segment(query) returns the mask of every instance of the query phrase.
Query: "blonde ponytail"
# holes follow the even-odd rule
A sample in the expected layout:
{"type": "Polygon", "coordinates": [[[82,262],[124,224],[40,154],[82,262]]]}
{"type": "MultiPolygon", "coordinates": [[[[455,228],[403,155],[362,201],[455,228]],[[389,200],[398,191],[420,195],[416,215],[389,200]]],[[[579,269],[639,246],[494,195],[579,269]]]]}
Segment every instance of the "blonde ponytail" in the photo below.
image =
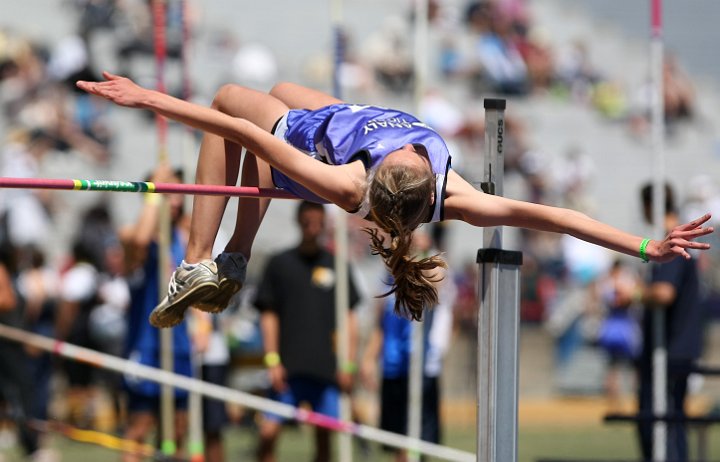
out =
{"type": "Polygon", "coordinates": [[[380,296],[386,296],[394,293],[396,298],[394,310],[397,315],[410,319],[418,321],[422,320],[423,310],[438,305],[438,293],[434,283],[438,282],[443,278],[434,271],[437,267],[447,268],[446,262],[438,255],[417,259],[409,255],[412,239],[412,232],[399,230],[398,234],[391,238],[390,247],[385,247],[385,237],[381,235],[377,228],[365,228],[371,239],[371,250],[373,254],[381,256],[389,273],[394,277],[390,290],[380,296]]]}

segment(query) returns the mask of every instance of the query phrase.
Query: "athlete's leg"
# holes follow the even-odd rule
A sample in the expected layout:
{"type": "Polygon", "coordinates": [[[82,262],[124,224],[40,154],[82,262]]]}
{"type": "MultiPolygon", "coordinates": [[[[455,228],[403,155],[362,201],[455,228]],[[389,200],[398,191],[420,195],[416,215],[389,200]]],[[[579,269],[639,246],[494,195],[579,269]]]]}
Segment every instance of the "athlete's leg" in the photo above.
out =
{"type": "MultiPolygon", "coordinates": [[[[218,92],[213,102],[213,108],[230,115],[246,119],[269,131],[277,120],[288,111],[288,107],[279,100],[268,94],[235,85],[225,85],[218,92]]],[[[241,157],[241,146],[227,141],[217,135],[205,134],[202,143],[196,173],[196,183],[201,184],[236,185],[238,176],[241,157]]],[[[191,263],[210,258],[214,241],[218,231],[228,199],[223,197],[197,195],[194,199],[190,234],[185,259],[191,263]]],[[[242,225],[244,235],[250,237],[250,242],[241,244],[242,239],[233,237],[233,245],[227,249],[242,251],[251,244],[269,203],[268,199],[256,199],[240,198],[238,214],[244,217],[242,225]]],[[[271,187],[269,168],[265,162],[255,160],[255,156],[247,155],[243,172],[243,178],[248,174],[248,179],[243,179],[243,184],[264,187],[271,187]]]]}
{"type": "Polygon", "coordinates": [[[304,109],[315,110],[329,105],[342,103],[344,102],[325,93],[293,83],[283,82],[275,85],[271,90],[270,94],[280,100],[291,109],[304,109]]]}
{"type": "MultiPolygon", "coordinates": [[[[171,327],[182,321],[186,309],[191,306],[212,312],[218,312],[226,307],[230,299],[241,287],[244,280],[249,250],[245,255],[245,249],[249,249],[269,203],[268,199],[241,200],[237,229],[228,249],[237,253],[224,253],[214,262],[210,261],[213,246],[227,203],[226,197],[196,195],[194,199],[189,239],[184,262],[175,272],[169,285],[168,294],[151,313],[150,322],[157,327],[171,327]]],[[[270,132],[275,121],[288,111],[288,107],[279,100],[268,94],[233,85],[226,85],[219,90],[213,102],[213,108],[232,116],[243,118],[270,132]]],[[[206,134],[203,139],[196,172],[196,184],[235,185],[239,172],[242,147],[215,135],[206,134]]],[[[244,170],[249,178],[245,182],[254,183],[259,186],[268,186],[270,168],[265,163],[256,161],[254,155],[248,155],[244,170]]]]}
{"type": "MultiPolygon", "coordinates": [[[[239,252],[249,260],[253,242],[270,202],[269,198],[254,199],[240,197],[238,203],[236,221],[234,232],[226,247],[226,252],[239,252]]],[[[243,162],[241,185],[264,188],[273,188],[270,165],[248,152],[243,162]]]]}

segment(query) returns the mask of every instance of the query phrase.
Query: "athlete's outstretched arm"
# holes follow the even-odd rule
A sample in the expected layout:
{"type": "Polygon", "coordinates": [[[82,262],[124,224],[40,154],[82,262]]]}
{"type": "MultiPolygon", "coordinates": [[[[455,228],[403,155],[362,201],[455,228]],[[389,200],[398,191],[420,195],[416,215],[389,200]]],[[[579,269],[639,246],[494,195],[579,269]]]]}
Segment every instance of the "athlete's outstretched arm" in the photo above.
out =
{"type": "Polygon", "coordinates": [[[105,72],[102,75],[108,80],[101,82],[78,81],[77,86],[83,90],[111,101],[121,106],[147,109],[169,118],[204,131],[212,133],[239,144],[306,187],[319,196],[338,205],[346,210],[354,210],[362,200],[362,192],[358,188],[358,181],[364,179],[364,169],[359,163],[339,166],[327,165],[308,156],[247,120],[233,117],[216,110],[178,99],[166,94],[140,87],[129,79],[105,72]]]}
{"type": "MultiPolygon", "coordinates": [[[[626,232],[591,218],[583,213],[567,209],[514,200],[499,196],[489,195],[477,190],[452,170],[448,178],[447,195],[445,202],[446,218],[462,220],[477,226],[512,226],[568,234],[578,238],[628,255],[639,256],[639,249],[643,238],[626,232]]],[[[659,262],[669,261],[678,256],[690,258],[687,249],[708,249],[710,244],[695,242],[694,239],[712,233],[715,229],[703,226],[711,217],[710,213],[699,218],[688,223],[677,226],[663,240],[651,240],[646,249],[646,254],[649,259],[659,262]]]]}

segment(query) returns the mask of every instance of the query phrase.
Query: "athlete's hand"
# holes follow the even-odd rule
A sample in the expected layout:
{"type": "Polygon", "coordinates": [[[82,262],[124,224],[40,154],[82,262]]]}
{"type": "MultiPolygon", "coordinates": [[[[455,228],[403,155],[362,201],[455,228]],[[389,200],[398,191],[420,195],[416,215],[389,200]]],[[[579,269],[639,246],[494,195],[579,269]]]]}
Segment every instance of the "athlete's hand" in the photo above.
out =
{"type": "Polygon", "coordinates": [[[680,256],[690,260],[691,256],[687,250],[692,249],[705,250],[710,248],[710,245],[706,243],[695,242],[694,239],[714,232],[714,227],[702,227],[711,217],[709,213],[687,223],[679,225],[672,229],[663,241],[651,241],[648,246],[648,256],[652,261],[661,262],[666,262],[680,256]]]}
{"type": "Polygon", "coordinates": [[[89,93],[109,100],[118,105],[127,107],[136,108],[142,107],[150,91],[136,84],[128,78],[115,75],[105,71],[102,76],[107,80],[100,82],[76,81],[77,87],[89,93]]]}

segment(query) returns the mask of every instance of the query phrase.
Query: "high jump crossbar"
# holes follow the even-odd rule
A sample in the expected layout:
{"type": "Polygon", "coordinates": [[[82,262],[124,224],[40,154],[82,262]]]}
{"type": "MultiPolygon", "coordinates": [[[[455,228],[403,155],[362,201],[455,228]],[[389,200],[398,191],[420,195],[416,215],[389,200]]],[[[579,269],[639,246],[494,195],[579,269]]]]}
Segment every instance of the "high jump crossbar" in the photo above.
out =
{"type": "Polygon", "coordinates": [[[240,186],[206,185],[174,183],[164,183],[129,181],[81,179],[17,178],[0,177],[0,188],[33,189],[92,191],[177,194],[226,196],[231,197],[269,198],[284,199],[299,199],[294,195],[281,189],[240,186]]]}
{"type": "Polygon", "coordinates": [[[439,445],[382,430],[365,425],[333,418],[328,416],[233,389],[201,381],[201,380],[140,364],[121,358],[8,326],[0,323],[0,337],[31,346],[96,367],[110,370],[127,375],[168,385],[222,401],[229,402],[260,411],[274,414],[303,423],[339,432],[348,433],[358,437],[398,448],[416,451],[426,455],[451,461],[466,462],[475,462],[475,454],[460,450],[439,445]]]}

